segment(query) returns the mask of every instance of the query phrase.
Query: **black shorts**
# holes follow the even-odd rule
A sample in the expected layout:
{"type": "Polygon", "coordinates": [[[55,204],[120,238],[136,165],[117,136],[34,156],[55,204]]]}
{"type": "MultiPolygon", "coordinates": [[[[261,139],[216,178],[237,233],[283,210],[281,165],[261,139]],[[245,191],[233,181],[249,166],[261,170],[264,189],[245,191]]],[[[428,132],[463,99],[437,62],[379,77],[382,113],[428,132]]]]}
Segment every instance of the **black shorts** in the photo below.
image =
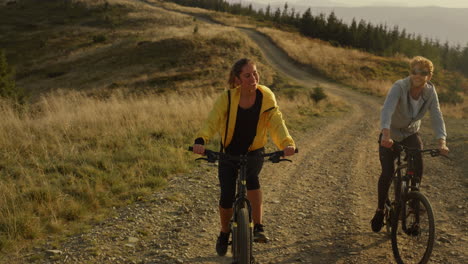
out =
{"type": "MultiPolygon", "coordinates": [[[[223,208],[227,209],[232,207],[235,198],[236,186],[236,180],[238,176],[239,172],[239,162],[235,161],[224,160],[220,160],[218,167],[218,175],[221,191],[219,205],[223,208]]],[[[259,176],[264,163],[263,157],[258,155],[264,153],[264,148],[262,148],[248,153],[248,156],[258,156],[258,159],[249,159],[247,166],[247,173],[246,184],[247,190],[255,190],[260,189],[259,176]]]]}

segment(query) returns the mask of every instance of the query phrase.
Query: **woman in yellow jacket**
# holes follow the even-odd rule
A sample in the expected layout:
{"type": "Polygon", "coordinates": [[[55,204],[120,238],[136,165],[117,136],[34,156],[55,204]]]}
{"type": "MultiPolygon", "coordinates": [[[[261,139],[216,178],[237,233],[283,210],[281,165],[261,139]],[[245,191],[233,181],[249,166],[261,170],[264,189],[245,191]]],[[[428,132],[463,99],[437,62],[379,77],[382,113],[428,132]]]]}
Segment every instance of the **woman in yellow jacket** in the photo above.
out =
{"type": "MultiPolygon", "coordinates": [[[[193,152],[197,154],[204,154],[204,144],[217,134],[221,135],[223,149],[227,153],[233,155],[247,154],[256,155],[263,152],[268,139],[267,134],[268,131],[273,141],[278,148],[284,151],[286,157],[295,153],[295,144],[287,129],[273,93],[269,88],[258,84],[259,76],[254,62],[245,58],[238,61],[233,65],[228,82],[230,89],[222,93],[215,103],[193,146],[193,152]]],[[[220,161],[218,170],[221,192],[219,207],[221,227],[221,231],[216,244],[216,250],[219,256],[226,255],[230,231],[229,222],[233,213],[232,207],[235,197],[236,178],[238,174],[238,164],[231,161],[220,161]]],[[[262,195],[258,177],[263,165],[263,159],[253,159],[248,163],[247,172],[247,180],[248,198],[251,202],[254,225],[254,242],[267,242],[268,238],[265,236],[262,223],[262,195]]]]}

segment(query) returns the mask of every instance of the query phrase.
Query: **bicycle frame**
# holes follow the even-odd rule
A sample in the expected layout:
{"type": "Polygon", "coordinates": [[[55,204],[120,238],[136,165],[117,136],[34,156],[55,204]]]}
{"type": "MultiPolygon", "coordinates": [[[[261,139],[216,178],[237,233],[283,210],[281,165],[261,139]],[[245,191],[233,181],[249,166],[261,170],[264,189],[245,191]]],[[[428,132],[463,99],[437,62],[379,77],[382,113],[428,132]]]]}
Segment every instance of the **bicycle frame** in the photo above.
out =
{"type": "Polygon", "coordinates": [[[247,175],[247,163],[248,159],[247,155],[241,155],[239,158],[239,175],[237,179],[236,196],[235,201],[233,205],[233,208],[237,208],[237,206],[243,206],[245,202],[246,203],[248,207],[249,211],[251,211],[250,201],[248,200],[247,195],[246,177],[247,175]]]}
{"type": "MultiPolygon", "coordinates": [[[[420,178],[415,175],[416,172],[415,167],[415,156],[416,152],[400,145],[396,145],[395,147],[398,148],[398,154],[395,171],[394,178],[393,177],[395,191],[394,204],[395,212],[399,212],[398,214],[404,213],[406,209],[406,204],[405,202],[409,193],[413,191],[419,191],[420,178]],[[403,163],[401,159],[403,152],[405,156],[403,160],[407,162],[403,163]],[[404,174],[401,172],[404,171],[404,174]]],[[[406,224],[406,215],[401,215],[402,226],[402,230],[406,231],[407,227],[406,224]]]]}
{"type": "MultiPolygon", "coordinates": [[[[434,157],[440,155],[439,150],[435,149],[430,149],[422,150],[409,148],[396,142],[394,147],[399,151],[397,158],[395,172],[392,180],[394,184],[394,192],[395,196],[393,202],[390,206],[399,214],[406,212],[406,201],[409,193],[414,192],[419,192],[419,187],[421,179],[416,174],[415,157],[419,152],[420,154],[427,153],[434,157]],[[401,159],[403,154],[405,155],[403,159],[403,163],[401,159]]],[[[406,223],[406,215],[402,215],[401,219],[402,223],[402,230],[406,232],[407,228],[406,223]]],[[[419,214],[415,216],[419,219],[419,214]]]]}

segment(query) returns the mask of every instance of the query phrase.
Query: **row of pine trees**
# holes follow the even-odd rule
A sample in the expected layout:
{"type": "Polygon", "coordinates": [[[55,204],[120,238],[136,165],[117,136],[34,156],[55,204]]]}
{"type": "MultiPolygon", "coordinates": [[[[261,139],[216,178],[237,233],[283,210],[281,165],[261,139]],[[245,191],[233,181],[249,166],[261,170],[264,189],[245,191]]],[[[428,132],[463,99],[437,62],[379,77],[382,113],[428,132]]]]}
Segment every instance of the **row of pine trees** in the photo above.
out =
{"type": "Polygon", "coordinates": [[[357,48],[380,56],[392,56],[402,54],[411,57],[419,55],[429,58],[438,66],[451,71],[458,71],[468,78],[468,43],[463,49],[460,45],[453,47],[447,42],[442,44],[437,40],[429,39],[413,33],[409,33],[397,27],[389,28],[385,25],[374,25],[363,20],[358,21],[354,20],[349,25],[345,23],[332,12],[328,15],[322,14],[314,16],[310,8],[303,13],[297,12],[286,3],[282,9],[278,8],[274,11],[269,5],[264,9],[254,9],[251,4],[244,6],[239,3],[230,3],[224,0],[170,0],[178,4],[193,7],[199,7],[212,10],[253,17],[261,21],[270,21],[280,25],[293,27],[300,31],[303,35],[324,40],[336,46],[357,48]]]}

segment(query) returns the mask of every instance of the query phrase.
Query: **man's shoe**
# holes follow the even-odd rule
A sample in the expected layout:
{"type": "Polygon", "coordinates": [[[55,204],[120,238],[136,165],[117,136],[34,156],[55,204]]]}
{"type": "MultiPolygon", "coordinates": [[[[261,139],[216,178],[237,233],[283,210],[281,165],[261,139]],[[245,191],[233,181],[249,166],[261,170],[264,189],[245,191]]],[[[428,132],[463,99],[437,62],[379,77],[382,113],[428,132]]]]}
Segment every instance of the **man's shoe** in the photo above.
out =
{"type": "Polygon", "coordinates": [[[372,220],[371,219],[371,224],[373,232],[377,232],[376,233],[380,231],[383,225],[384,216],[384,212],[383,209],[377,209],[377,210],[372,220]]]}
{"type": "Polygon", "coordinates": [[[264,226],[261,224],[255,224],[253,233],[254,237],[253,242],[265,243],[269,241],[269,238],[265,236],[264,231],[264,226]]]}
{"type": "Polygon", "coordinates": [[[229,242],[229,240],[230,232],[227,233],[221,232],[217,239],[216,246],[216,251],[219,256],[223,256],[226,255],[229,242]]]}

